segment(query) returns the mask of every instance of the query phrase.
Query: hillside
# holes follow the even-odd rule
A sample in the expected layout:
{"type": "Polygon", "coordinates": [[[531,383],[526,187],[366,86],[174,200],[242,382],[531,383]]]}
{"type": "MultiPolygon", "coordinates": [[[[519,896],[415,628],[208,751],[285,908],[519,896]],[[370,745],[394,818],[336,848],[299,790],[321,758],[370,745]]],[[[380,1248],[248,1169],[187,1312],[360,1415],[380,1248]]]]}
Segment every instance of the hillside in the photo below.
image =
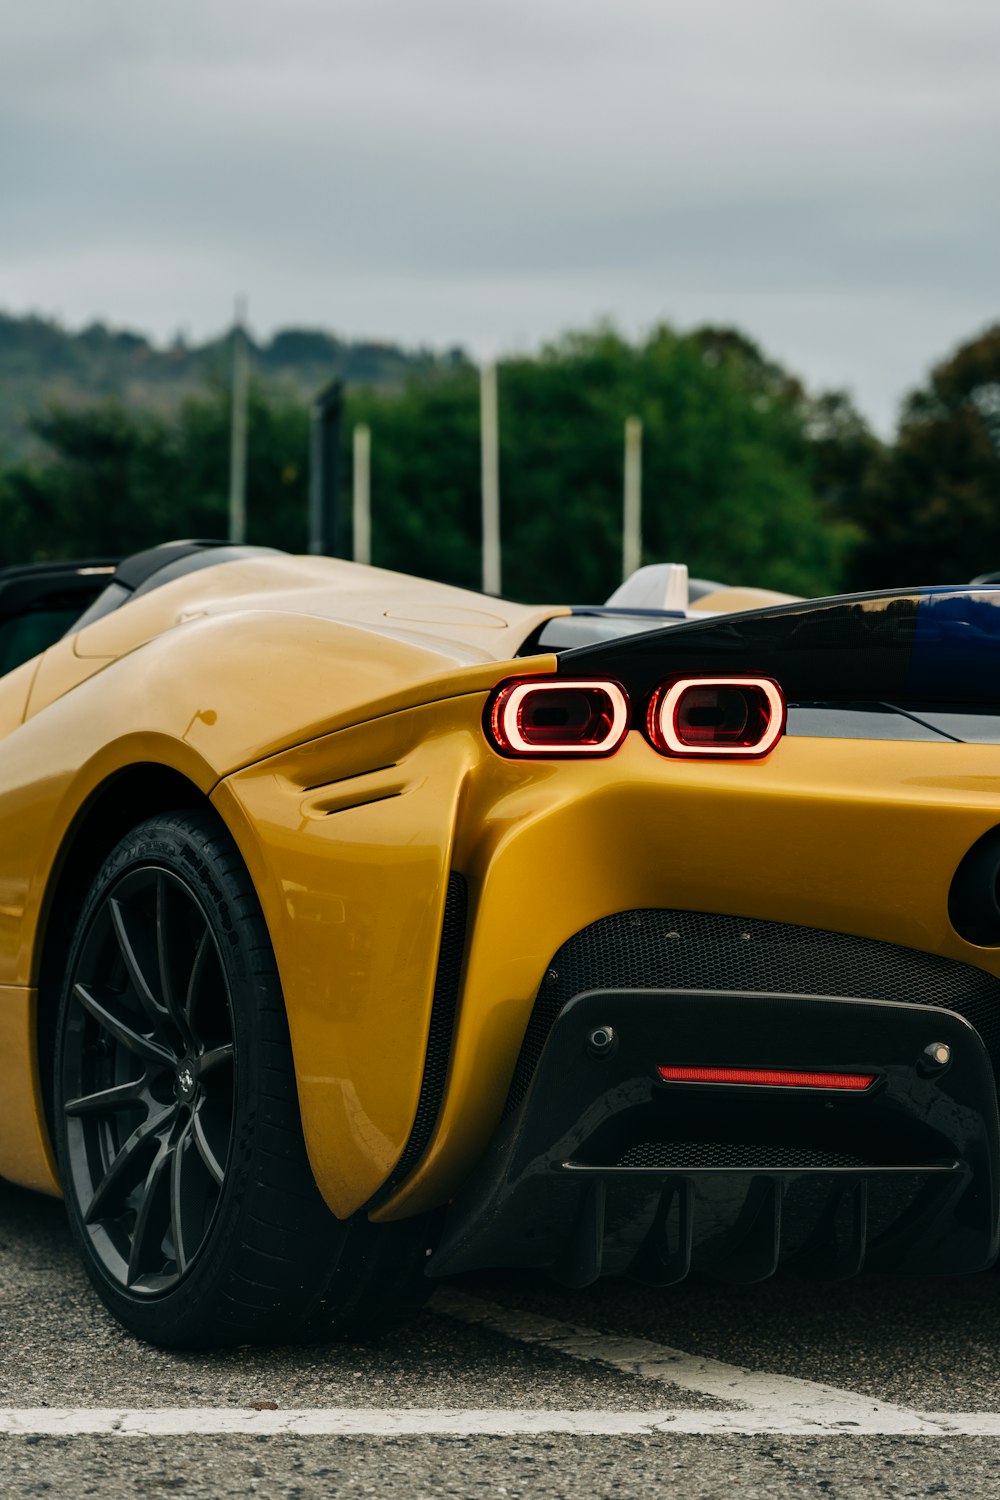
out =
{"type": "MultiPolygon", "coordinates": [[[[167,347],[157,347],[141,334],[113,329],[98,321],[75,334],[54,321],[35,316],[16,317],[0,313],[0,453],[9,460],[31,449],[30,419],[54,400],[72,406],[109,397],[165,414],[175,409],[185,396],[204,390],[207,383],[227,378],[230,357],[228,337],[195,345],[179,339],[167,347]]],[[[458,348],[441,355],[425,349],[406,350],[392,344],[346,341],[322,330],[291,328],[279,331],[267,342],[250,341],[252,369],[269,384],[308,399],[324,384],[335,376],[350,384],[384,389],[402,385],[407,378],[462,364],[465,357],[458,348]]]]}

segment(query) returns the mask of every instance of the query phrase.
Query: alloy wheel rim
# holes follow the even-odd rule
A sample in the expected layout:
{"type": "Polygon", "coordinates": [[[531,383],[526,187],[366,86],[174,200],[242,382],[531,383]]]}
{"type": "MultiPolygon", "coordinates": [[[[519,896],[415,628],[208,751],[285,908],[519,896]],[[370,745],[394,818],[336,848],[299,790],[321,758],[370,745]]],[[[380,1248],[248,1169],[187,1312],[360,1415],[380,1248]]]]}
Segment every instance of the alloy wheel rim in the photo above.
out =
{"type": "Polygon", "coordinates": [[[204,1251],[223,1193],[233,1134],[236,1075],[232,1000],[225,970],[210,920],[192,888],[172,870],[145,864],[126,873],[110,888],[93,915],[70,977],[69,1002],[62,1053],[61,1089],[69,1172],[82,1223],[101,1268],[119,1287],[138,1297],[156,1297],[172,1291],[191,1271],[204,1251]]]}

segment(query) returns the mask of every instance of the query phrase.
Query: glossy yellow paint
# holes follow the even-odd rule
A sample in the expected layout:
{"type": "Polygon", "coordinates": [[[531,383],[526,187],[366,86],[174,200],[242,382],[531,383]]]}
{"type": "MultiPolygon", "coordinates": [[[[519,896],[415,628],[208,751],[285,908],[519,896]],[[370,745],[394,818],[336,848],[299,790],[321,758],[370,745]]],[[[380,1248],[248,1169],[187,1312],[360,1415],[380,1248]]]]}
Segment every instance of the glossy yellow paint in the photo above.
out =
{"type": "MultiPolygon", "coordinates": [[[[205,796],[233,771],[338,728],[488,687],[507,669],[506,654],[551,611],[481,600],[480,596],[326,559],[278,558],[214,567],[164,586],[68,639],[0,681],[0,984],[11,994],[28,994],[37,982],[43,944],[66,939],[45,927],[51,893],[79,821],[94,796],[135,764],[161,765],[182,774],[205,796]]],[[[37,1073],[25,1068],[23,1050],[12,1043],[0,1052],[0,1174],[32,1186],[51,1179],[43,1145],[31,1151],[25,1143],[45,1140],[37,1073]]]]}
{"type": "MultiPolygon", "coordinates": [[[[456,666],[442,653],[414,644],[382,642],[376,650],[367,634],[330,621],[254,614],[200,620],[104,666],[101,672],[57,699],[0,742],[0,893],[0,984],[32,984],[37,971],[37,923],[48,881],[66,836],[93,792],[123,769],[137,763],[162,764],[178,771],[207,795],[220,780],[240,766],[273,754],[284,744],[306,741],[374,711],[377,717],[406,705],[488,686],[497,678],[497,666],[456,666]]],[[[52,650],[59,654],[73,643],[65,641],[52,650]]]]}
{"type": "Polygon", "coordinates": [[[718,589],[695,600],[690,607],[694,612],[723,613],[735,613],[766,608],[788,603],[801,602],[801,597],[767,589],[741,586],[729,586],[718,589]]]}
{"type": "Polygon", "coordinates": [[[665,759],[633,732],[619,755],[590,763],[510,761],[491,752],[481,730],[484,692],[400,713],[273,758],[232,776],[216,792],[216,803],[238,835],[263,897],[288,1003],[305,1133],[318,1183],[334,1211],[344,1216],[364,1204],[384,1182],[408,1139],[418,1101],[447,873],[455,868],[469,881],[469,936],[448,1085],[441,1117],[424,1160],[373,1216],[388,1219],[445,1202],[480,1157],[498,1121],[535,994],[551,958],[566,939],[593,920],[630,907],[686,907],[841,930],[964,959],[1000,973],[1000,953],[972,948],[955,935],[947,916],[947,892],[955,868],[971,842],[1000,821],[1000,774],[994,747],[793,738],[762,762],[690,762],[665,759]]]}
{"type": "Polygon", "coordinates": [[[0,986],[0,1055],[3,1059],[4,1092],[0,1109],[0,1176],[49,1194],[59,1194],[55,1166],[41,1109],[37,1053],[35,1038],[37,993],[33,990],[0,986]]]}
{"type": "Polygon", "coordinates": [[[0,739],[13,732],[23,721],[33,683],[39,666],[39,658],[35,658],[0,678],[0,739]]]}
{"type": "Polygon", "coordinates": [[[966,960],[1000,974],[1000,952],[967,946],[948,924],[947,893],[954,870],[971,843],[1000,821],[1000,773],[995,746],[786,738],[764,762],[717,763],[663,759],[635,732],[614,758],[587,763],[507,761],[488,748],[480,721],[489,689],[506,674],[552,671],[553,657],[512,660],[517,645],[550,610],[530,610],[323,559],[278,559],[206,569],[138,599],[0,681],[0,1175],[51,1190],[33,1033],[40,954],[55,935],[46,926],[53,886],[90,800],[136,762],[170,767],[212,800],[239,844],[262,900],[285,992],[307,1145],[318,1184],[335,1213],[353,1213],[383,1186],[410,1135],[421,1083],[447,877],[455,869],[469,882],[469,927],[449,1079],[441,1115],[424,1159],[375,1215],[401,1217],[447,1200],[476,1163],[496,1126],[536,992],[554,952],[579,928],[623,908],[675,906],[836,929],[966,960]]]}
{"type": "Polygon", "coordinates": [[[664,760],[635,732],[612,762],[529,767],[484,761],[470,783],[455,841],[454,864],[469,877],[472,917],[448,1087],[435,1134],[417,1170],[373,1216],[383,1220],[425,1209],[447,1198],[475,1165],[498,1122],[531,1006],[548,963],[567,937],[601,916],[636,907],[680,907],[816,926],[907,945],[967,961],[1000,975],[1000,950],[975,948],[958,938],[947,917],[947,894],[954,870],[970,844],[1000,821],[1000,776],[996,747],[788,738],[763,762],[716,763],[664,760]]]}
{"type": "MultiPolygon", "coordinates": [[[[394,643],[422,648],[453,665],[469,665],[512,657],[533,627],[560,611],[485,599],[479,594],[337,559],[275,555],[210,567],[184,576],[136,598],[52,648],[41,660],[28,711],[30,717],[113,661],[170,632],[187,631],[193,624],[241,617],[266,627],[278,621],[298,621],[300,634],[310,620],[320,629],[332,623],[363,631],[371,653],[394,659],[394,643]]],[[[254,659],[248,647],[242,667],[253,673],[254,659]]],[[[242,726],[253,733],[252,717],[242,726]]]]}
{"type": "Polygon", "coordinates": [[[384,1182],[406,1143],[417,1109],[455,824],[468,775],[483,751],[478,718],[486,694],[448,701],[381,718],[272,758],[230,778],[218,788],[213,801],[235,834],[257,882],[286,998],[305,1136],[316,1179],[334,1211],[345,1216],[366,1201],[384,1182]]]}

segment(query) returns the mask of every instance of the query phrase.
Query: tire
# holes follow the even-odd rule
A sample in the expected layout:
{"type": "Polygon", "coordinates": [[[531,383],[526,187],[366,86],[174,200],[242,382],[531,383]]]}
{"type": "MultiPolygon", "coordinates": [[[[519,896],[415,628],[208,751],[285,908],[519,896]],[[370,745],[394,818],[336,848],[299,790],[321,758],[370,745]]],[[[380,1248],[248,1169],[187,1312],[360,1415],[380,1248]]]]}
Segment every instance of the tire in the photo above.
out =
{"type": "Polygon", "coordinates": [[[167,1348],[284,1342],[366,1331],[422,1296],[425,1228],[372,1225],[362,1213],[342,1222],[329,1212],[314,1183],[304,1147],[284,1002],[266,926],[249,876],[228,833],[212,811],[164,813],[139,825],[114,849],[94,879],[70,944],[56,1037],[54,1135],[71,1228],[87,1270],[107,1308],[135,1335],[167,1348]]]}

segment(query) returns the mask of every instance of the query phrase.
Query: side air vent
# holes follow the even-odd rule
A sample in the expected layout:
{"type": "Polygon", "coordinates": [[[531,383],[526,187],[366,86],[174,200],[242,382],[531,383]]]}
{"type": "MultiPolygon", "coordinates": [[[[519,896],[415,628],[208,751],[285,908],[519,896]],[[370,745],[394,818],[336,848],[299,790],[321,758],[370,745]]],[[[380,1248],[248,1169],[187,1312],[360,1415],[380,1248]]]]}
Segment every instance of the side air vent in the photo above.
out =
{"type": "Polygon", "coordinates": [[[406,1177],[426,1149],[441,1107],[450,1056],[465,943],[467,912],[467,886],[464,876],[453,871],[449,877],[425,1062],[417,1111],[409,1138],[387,1186],[394,1187],[406,1177]]]}

